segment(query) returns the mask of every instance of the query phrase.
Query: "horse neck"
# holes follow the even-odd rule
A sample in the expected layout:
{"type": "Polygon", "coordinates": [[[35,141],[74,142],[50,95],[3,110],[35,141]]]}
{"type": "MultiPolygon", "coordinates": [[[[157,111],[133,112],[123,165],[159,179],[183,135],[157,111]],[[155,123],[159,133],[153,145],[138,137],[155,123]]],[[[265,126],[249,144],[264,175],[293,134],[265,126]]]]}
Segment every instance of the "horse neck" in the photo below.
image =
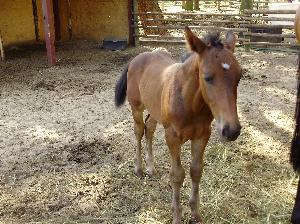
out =
{"type": "Polygon", "coordinates": [[[202,89],[201,91],[199,76],[199,56],[195,53],[194,52],[182,65],[182,71],[181,75],[183,80],[182,85],[182,96],[184,100],[185,104],[185,108],[187,108],[191,113],[196,114],[197,114],[204,109],[210,111],[208,107],[203,98],[202,89]]]}

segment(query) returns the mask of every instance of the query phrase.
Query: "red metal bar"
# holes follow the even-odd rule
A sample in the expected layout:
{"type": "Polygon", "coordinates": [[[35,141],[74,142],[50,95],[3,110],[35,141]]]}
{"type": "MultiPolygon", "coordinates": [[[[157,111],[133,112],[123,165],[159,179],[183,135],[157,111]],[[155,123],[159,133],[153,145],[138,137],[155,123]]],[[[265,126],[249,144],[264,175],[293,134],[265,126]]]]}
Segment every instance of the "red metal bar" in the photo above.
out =
{"type": "Polygon", "coordinates": [[[56,58],[54,42],[55,40],[55,36],[53,26],[51,26],[52,19],[51,8],[51,0],[42,0],[43,16],[44,24],[45,40],[46,44],[48,61],[50,66],[52,66],[56,64],[56,58]]]}

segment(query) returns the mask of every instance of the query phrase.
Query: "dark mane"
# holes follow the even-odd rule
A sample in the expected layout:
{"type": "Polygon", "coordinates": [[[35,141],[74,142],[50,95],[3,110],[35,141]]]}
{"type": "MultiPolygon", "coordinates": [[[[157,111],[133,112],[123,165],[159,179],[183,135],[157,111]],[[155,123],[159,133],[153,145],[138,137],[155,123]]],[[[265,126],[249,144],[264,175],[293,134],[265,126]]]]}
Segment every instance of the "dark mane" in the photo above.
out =
{"type": "Polygon", "coordinates": [[[208,34],[202,39],[206,45],[218,48],[223,48],[224,46],[220,39],[220,33],[218,32],[213,32],[215,33],[210,33],[208,34]]]}

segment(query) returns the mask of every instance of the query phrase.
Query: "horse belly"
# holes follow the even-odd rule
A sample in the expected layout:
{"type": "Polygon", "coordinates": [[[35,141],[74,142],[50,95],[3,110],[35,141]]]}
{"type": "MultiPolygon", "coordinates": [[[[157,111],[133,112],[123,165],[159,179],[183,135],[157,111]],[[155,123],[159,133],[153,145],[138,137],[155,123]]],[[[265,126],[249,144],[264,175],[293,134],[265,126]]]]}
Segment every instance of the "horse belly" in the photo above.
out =
{"type": "Polygon", "coordinates": [[[141,94],[141,98],[144,105],[146,109],[151,116],[153,118],[160,123],[161,123],[161,89],[159,85],[160,84],[147,83],[147,85],[144,85],[142,89],[140,89],[141,94]]]}

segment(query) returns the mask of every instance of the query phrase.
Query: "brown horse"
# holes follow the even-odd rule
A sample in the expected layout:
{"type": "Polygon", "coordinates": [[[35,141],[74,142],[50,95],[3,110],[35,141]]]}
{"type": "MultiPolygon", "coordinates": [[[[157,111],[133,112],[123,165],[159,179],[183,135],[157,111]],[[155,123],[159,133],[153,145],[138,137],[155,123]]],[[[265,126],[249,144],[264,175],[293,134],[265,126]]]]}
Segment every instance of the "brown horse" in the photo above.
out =
{"type": "MultiPolygon", "coordinates": [[[[297,99],[296,110],[295,114],[296,120],[296,125],[292,142],[291,147],[290,160],[292,164],[295,171],[299,173],[300,169],[300,78],[299,74],[300,70],[300,62],[299,60],[300,58],[298,54],[298,82],[297,99]]],[[[300,224],[300,180],[299,178],[297,193],[291,219],[292,223],[296,224],[300,224]]],[[[295,20],[294,25],[295,32],[298,43],[300,43],[300,7],[299,7],[296,12],[295,20]]]]}
{"type": "Polygon", "coordinates": [[[237,98],[237,88],[241,75],[241,67],[233,55],[236,39],[235,35],[231,32],[227,33],[225,43],[221,42],[218,35],[210,35],[201,40],[186,26],[185,33],[187,44],[193,54],[182,63],[178,63],[171,58],[170,54],[160,51],[142,53],[133,59],[126,68],[116,85],[115,100],[116,106],[121,106],[124,102],[127,94],[128,101],[131,107],[134,124],[134,130],[137,142],[137,147],[135,159],[135,172],[137,176],[142,177],[143,173],[142,169],[141,140],[145,133],[147,147],[146,166],[149,175],[153,175],[155,171],[153,160],[152,145],[153,136],[157,123],[161,123],[165,130],[165,137],[171,156],[171,163],[170,178],[173,191],[172,200],[173,223],[181,223],[180,189],[185,177],[185,172],[181,164],[180,154],[182,144],[191,139],[191,162],[190,173],[192,180],[192,191],[190,201],[192,220],[200,223],[199,204],[199,184],[203,168],[203,154],[211,133],[211,123],[215,117],[218,131],[225,140],[232,141],[239,136],[241,127],[238,119],[236,102],[237,98]],[[144,123],[143,118],[143,112],[146,108],[149,114],[144,123]]]}

